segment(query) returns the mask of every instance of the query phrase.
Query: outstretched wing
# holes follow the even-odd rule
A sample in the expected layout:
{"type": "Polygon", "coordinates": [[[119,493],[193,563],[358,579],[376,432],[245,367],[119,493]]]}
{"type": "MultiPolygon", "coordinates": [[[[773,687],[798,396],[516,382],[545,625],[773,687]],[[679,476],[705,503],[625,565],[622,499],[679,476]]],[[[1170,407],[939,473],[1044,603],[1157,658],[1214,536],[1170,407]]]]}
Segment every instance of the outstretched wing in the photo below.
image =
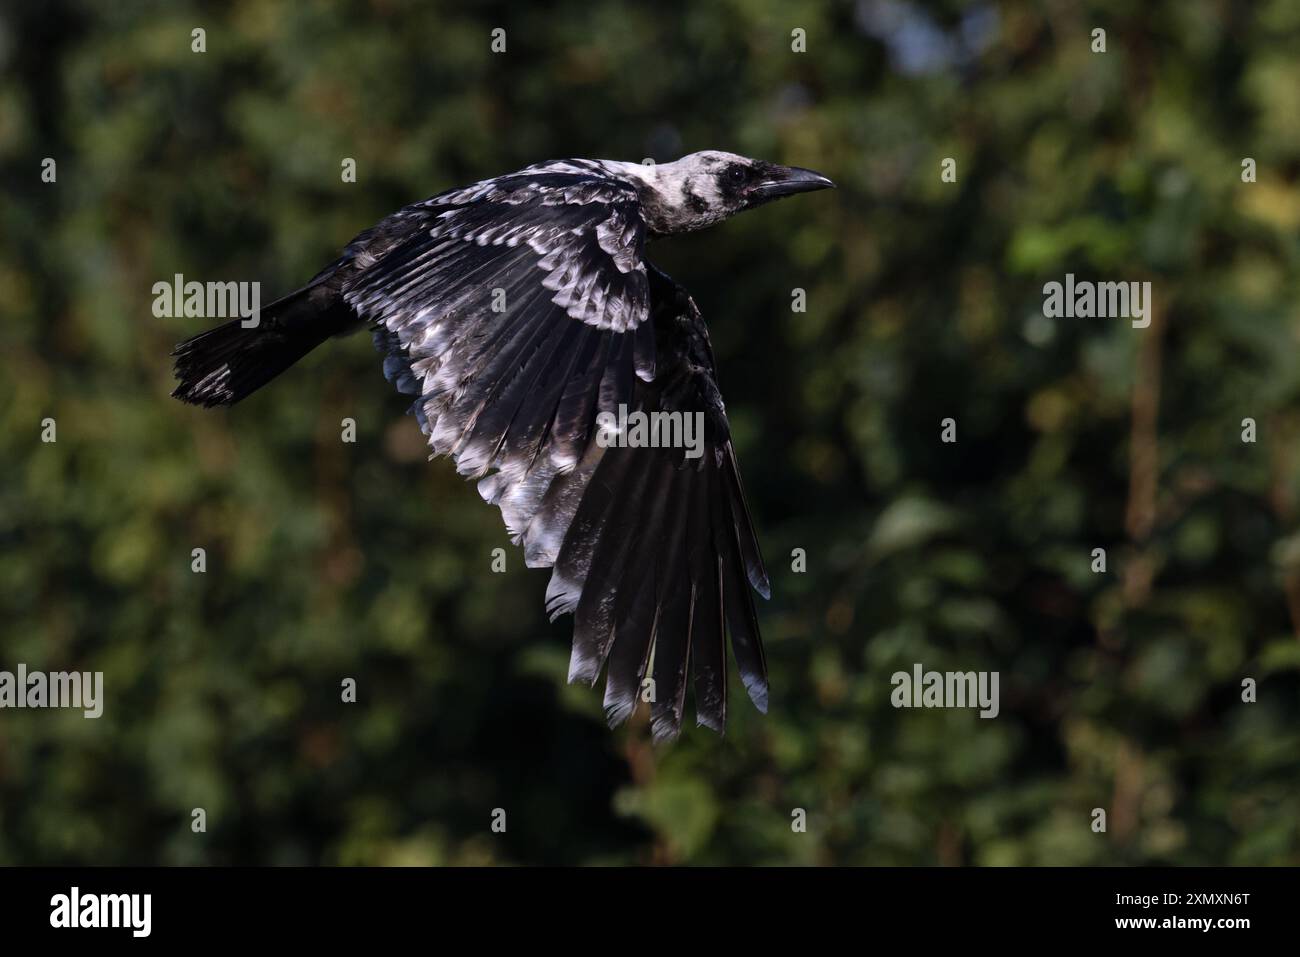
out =
{"type": "Polygon", "coordinates": [[[546,597],[551,616],[573,611],[575,623],[569,678],[595,684],[603,667],[606,672],[604,704],[611,726],[625,720],[633,711],[646,677],[653,679],[651,717],[655,739],[674,737],[681,728],[688,677],[693,680],[697,722],[721,732],[726,720],[727,631],[739,673],[754,704],[765,713],[768,700],[768,677],[751,587],[768,597],[769,585],[741,483],[707,333],[697,307],[683,289],[651,267],[651,299],[659,362],[655,380],[635,386],[634,410],[650,414],[691,417],[703,438],[693,447],[603,447],[594,439],[579,469],[556,480],[532,520],[566,527],[546,597]]]}
{"type": "Polygon", "coordinates": [[[594,683],[606,669],[605,708],[612,725],[631,715],[646,677],[654,679],[653,730],[658,739],[680,731],[688,675],[693,675],[698,721],[720,732],[726,721],[727,631],[737,666],[753,702],[765,712],[769,686],[750,585],[766,596],[768,584],[741,486],[704,323],[688,294],[643,259],[644,227],[634,190],[583,160],[536,167],[410,206],[354,241],[345,256],[357,269],[342,291],[348,304],[377,325],[376,344],[386,354],[385,374],[414,399],[413,409],[436,455],[450,455],[462,474],[478,477],[482,497],[500,507],[508,530],[532,567],[554,567],[546,603],[552,617],[573,611],[576,620],[569,680],[594,683]],[[601,412],[618,418],[620,410],[689,415],[703,437],[698,458],[681,447],[603,447],[595,434],[601,412]]]}

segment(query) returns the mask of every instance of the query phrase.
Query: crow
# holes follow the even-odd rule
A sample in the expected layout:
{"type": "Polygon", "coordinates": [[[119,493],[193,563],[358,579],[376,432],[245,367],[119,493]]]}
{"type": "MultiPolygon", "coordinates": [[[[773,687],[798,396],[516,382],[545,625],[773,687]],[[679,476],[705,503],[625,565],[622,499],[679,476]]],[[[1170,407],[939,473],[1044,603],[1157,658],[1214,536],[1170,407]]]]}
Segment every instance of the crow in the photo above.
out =
{"type": "Polygon", "coordinates": [[[707,330],[692,296],[645,258],[648,241],[698,230],[778,198],[835,185],[817,172],[706,150],[663,164],[574,159],[545,162],[406,206],[360,234],[306,286],[263,308],[256,327],[237,319],[180,343],[174,351],[177,399],[205,407],[232,405],[251,394],[331,337],[371,327],[387,379],[415,400],[411,408],[435,456],[446,455],[500,513],[528,566],[552,568],[545,606],[552,618],[575,614],[569,680],[594,684],[605,670],[604,709],[611,728],[627,719],[645,690],[655,741],[678,736],[690,674],[698,723],[721,733],[726,721],[728,632],[737,669],[756,708],[768,710],[768,675],[751,587],[767,599],[770,589],[733,448],[707,330]],[[639,444],[598,435],[597,420],[621,411],[699,416],[703,447],[693,456],[681,447],[639,444]]]}

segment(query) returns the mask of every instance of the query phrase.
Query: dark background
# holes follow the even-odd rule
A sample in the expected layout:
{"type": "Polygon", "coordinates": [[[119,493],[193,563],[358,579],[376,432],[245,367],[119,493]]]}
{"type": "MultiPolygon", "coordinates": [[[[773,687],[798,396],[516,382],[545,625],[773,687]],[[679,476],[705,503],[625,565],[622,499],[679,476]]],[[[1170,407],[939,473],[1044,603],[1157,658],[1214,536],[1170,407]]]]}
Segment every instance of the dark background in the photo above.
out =
{"type": "Polygon", "coordinates": [[[18,3],[0,15],[0,668],[104,671],[104,717],[52,711],[0,711],[0,863],[294,863],[1293,864],[1300,860],[1300,408],[1300,5],[1275,2],[1023,3],[799,2],[479,4],[421,3],[18,3]],[[171,401],[170,347],[208,323],[152,315],[155,281],[260,280],[264,303],[302,284],[359,231],[405,202],[552,157],[669,160],[710,147],[816,168],[840,184],[651,249],[654,260],[692,291],[706,317],[774,592],[760,610],[774,687],[771,714],[762,718],[735,692],[726,738],[690,727],[674,746],[651,748],[644,719],[608,732],[595,690],[565,686],[570,618],[548,626],[541,606],[548,574],[525,569],[493,510],[427,449],[364,336],[333,344],[236,409],[209,413],[171,401]],[[1041,287],[1069,272],[1088,280],[1153,282],[1156,321],[1045,319],[1041,287]],[[891,708],[891,673],[925,669],[999,671],[1002,714],[891,708]],[[941,418],[957,419],[958,443],[939,442],[941,418]],[[339,702],[342,678],[358,680],[358,703],[339,702]],[[490,573],[491,549],[505,546],[508,573],[490,573]],[[207,549],[207,574],[190,572],[192,548],[207,549]],[[341,418],[357,420],[357,443],[340,442],[341,418]],[[340,182],[342,158],[357,160],[358,182],[340,182]],[[489,52],[493,28],[507,30],[507,53],[489,52]],[[45,156],[57,159],[57,184],[39,180],[45,156]],[[791,809],[807,809],[808,833],[792,832],[791,809]],[[940,182],[943,158],[957,159],[957,183],[940,182]],[[58,443],[40,442],[43,418],[56,419],[58,443]],[[1242,679],[1258,681],[1258,703],[1241,702],[1242,679]],[[1257,160],[1258,182],[1242,183],[1242,158],[1257,160]],[[1107,833],[1091,831],[1093,807],[1107,809],[1107,833]],[[207,833],[190,831],[194,807],[207,810],[207,833]],[[807,290],[807,313],[791,312],[792,289],[807,290]],[[509,813],[505,835],[489,830],[496,807],[509,813]],[[207,53],[190,52],[193,28],[205,28],[207,53]],[[1107,573],[1089,570],[1096,547],[1107,549],[1107,573]],[[793,548],[806,549],[807,573],[790,570],[793,548]],[[1244,417],[1257,421],[1258,442],[1242,443],[1244,417]]]}

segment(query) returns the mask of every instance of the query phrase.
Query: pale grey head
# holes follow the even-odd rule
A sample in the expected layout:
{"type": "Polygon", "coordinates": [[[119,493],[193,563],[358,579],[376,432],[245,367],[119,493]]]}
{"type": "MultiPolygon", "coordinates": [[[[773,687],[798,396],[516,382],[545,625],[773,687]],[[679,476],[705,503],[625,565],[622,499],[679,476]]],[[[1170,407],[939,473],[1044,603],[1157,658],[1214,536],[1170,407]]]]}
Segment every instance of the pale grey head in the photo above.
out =
{"type": "Polygon", "coordinates": [[[820,173],[797,167],[786,167],[726,152],[709,150],[693,153],[673,162],[660,164],[641,164],[604,161],[606,165],[636,183],[647,224],[653,235],[670,235],[698,230],[775,199],[798,193],[834,187],[834,183],[820,173]]]}

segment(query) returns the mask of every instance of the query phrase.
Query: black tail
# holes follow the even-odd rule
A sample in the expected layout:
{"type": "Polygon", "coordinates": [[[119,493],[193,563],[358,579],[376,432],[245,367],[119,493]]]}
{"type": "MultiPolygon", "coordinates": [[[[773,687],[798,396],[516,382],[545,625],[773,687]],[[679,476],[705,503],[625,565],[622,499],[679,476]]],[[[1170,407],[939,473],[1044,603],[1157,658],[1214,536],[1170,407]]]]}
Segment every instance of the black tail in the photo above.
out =
{"type": "Polygon", "coordinates": [[[319,286],[308,286],[261,309],[258,325],[245,329],[244,320],[236,319],[178,344],[173,352],[178,385],[171,394],[185,402],[207,407],[235,404],[270,381],[329,338],[358,323],[337,294],[319,286]]]}

